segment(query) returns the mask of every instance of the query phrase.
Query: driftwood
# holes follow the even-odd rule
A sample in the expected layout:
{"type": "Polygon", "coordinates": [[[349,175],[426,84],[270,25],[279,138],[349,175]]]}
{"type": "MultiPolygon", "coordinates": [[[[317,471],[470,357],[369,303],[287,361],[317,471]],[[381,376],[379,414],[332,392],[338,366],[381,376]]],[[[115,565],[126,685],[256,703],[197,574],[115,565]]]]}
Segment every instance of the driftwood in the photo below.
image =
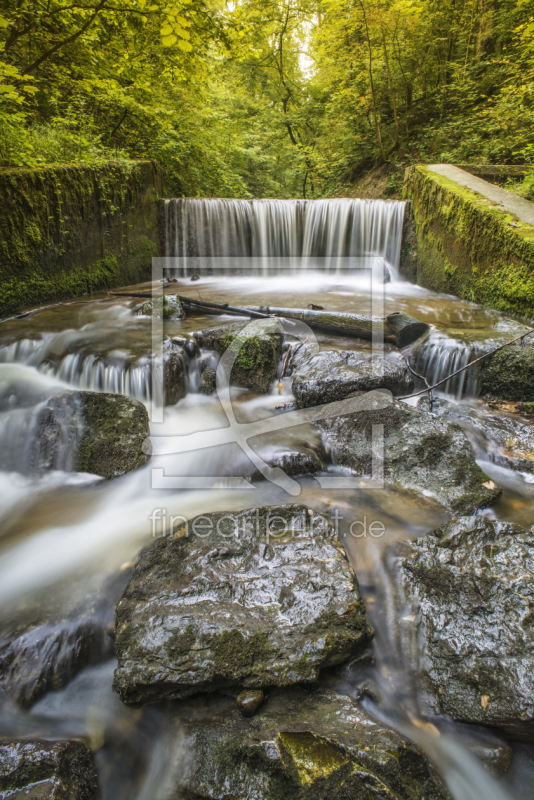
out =
{"type": "Polygon", "coordinates": [[[305,309],[293,309],[273,307],[253,307],[249,310],[259,311],[271,316],[300,320],[307,324],[311,328],[341,336],[359,338],[370,340],[380,340],[383,334],[384,341],[400,347],[406,346],[414,342],[429,329],[429,325],[418,321],[403,312],[394,312],[383,319],[376,317],[364,316],[340,312],[317,311],[305,309]]]}

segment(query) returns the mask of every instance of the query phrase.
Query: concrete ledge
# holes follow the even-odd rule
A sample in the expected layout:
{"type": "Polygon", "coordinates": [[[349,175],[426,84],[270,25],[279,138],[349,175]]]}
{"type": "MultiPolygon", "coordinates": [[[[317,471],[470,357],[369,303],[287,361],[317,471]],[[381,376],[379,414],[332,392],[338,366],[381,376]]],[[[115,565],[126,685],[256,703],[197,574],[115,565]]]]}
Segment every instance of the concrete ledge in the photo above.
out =
{"type": "Polygon", "coordinates": [[[401,270],[406,277],[427,288],[454,295],[503,311],[534,320],[534,227],[527,219],[534,221],[534,204],[450,165],[408,167],[405,178],[404,196],[411,200],[412,235],[414,242],[411,262],[401,264],[401,270]]]}
{"type": "Polygon", "coordinates": [[[71,165],[33,169],[0,169],[0,314],[5,314],[23,307],[80,295],[147,279],[151,272],[151,258],[159,254],[157,200],[163,193],[163,177],[161,169],[155,160],[127,163],[109,163],[97,168],[81,165],[71,165]]]}

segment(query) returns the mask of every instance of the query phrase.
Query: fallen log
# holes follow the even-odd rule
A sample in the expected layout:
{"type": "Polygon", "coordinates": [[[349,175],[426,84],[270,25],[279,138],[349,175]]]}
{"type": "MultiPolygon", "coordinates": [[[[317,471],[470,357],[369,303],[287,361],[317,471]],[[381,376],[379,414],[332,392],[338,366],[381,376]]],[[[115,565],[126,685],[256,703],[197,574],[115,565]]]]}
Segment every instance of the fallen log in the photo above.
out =
{"type": "Polygon", "coordinates": [[[382,336],[384,341],[402,348],[414,342],[429,329],[429,325],[421,322],[402,312],[394,312],[383,319],[375,317],[338,312],[318,311],[306,309],[296,309],[262,306],[249,308],[253,311],[258,311],[270,316],[282,317],[289,319],[301,320],[312,328],[339,336],[380,341],[382,336]]]}
{"type": "Polygon", "coordinates": [[[258,309],[252,309],[236,307],[224,304],[201,300],[197,300],[186,296],[176,295],[182,304],[197,307],[203,310],[210,310],[222,314],[226,313],[233,314],[237,314],[254,318],[267,318],[272,315],[263,312],[258,309]]]}

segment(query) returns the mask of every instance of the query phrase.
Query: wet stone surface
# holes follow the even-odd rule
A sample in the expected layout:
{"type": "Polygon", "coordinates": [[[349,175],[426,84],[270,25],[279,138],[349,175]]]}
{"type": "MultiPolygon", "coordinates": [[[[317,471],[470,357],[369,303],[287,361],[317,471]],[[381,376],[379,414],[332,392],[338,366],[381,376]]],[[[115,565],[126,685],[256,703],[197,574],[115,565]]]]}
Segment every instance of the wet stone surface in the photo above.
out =
{"type": "Polygon", "coordinates": [[[37,800],[96,800],[98,788],[97,776],[91,752],[83,743],[76,741],[0,741],[0,798],[31,798],[37,800]]]}
{"type": "Polygon", "coordinates": [[[282,354],[282,346],[284,338],[284,330],[280,320],[274,319],[257,319],[245,323],[241,322],[228,324],[206,329],[195,335],[201,348],[214,351],[220,356],[226,356],[222,361],[231,365],[230,384],[251,390],[258,393],[267,393],[277,375],[278,364],[282,354]]]}
{"type": "Polygon", "coordinates": [[[333,529],[326,519],[301,504],[253,509],[237,514],[212,513],[195,519],[179,529],[173,538],[159,539],[141,553],[136,569],[116,612],[116,651],[119,661],[113,686],[125,702],[136,703],[188,696],[193,693],[227,687],[261,688],[266,686],[315,681],[321,668],[348,661],[371,637],[356,578],[333,529]]]}
{"type": "Polygon", "coordinates": [[[501,491],[492,484],[493,488],[485,485],[491,479],[477,466],[472,448],[460,427],[437,415],[415,409],[392,399],[375,410],[371,408],[347,415],[331,417],[315,422],[324,435],[326,446],[330,448],[334,463],[349,468],[353,474],[364,477],[372,475],[373,453],[375,461],[375,471],[382,469],[385,483],[424,494],[457,514],[467,514],[492,504],[501,491]]]}
{"type": "Polygon", "coordinates": [[[72,391],[50,399],[39,412],[32,449],[31,466],[32,472],[59,468],[94,474],[108,479],[117,477],[140,467],[146,463],[148,457],[143,451],[143,443],[149,435],[149,423],[147,410],[141,402],[120,395],[85,391],[72,391]]]}
{"type": "Polygon", "coordinates": [[[496,726],[516,736],[534,738],[534,648],[532,607],[534,603],[534,533],[518,526],[477,516],[455,519],[442,528],[412,543],[400,546],[402,575],[407,594],[415,600],[420,625],[421,659],[418,670],[433,709],[460,721],[496,726]]]}
{"type": "Polygon", "coordinates": [[[303,408],[340,400],[357,391],[370,391],[383,388],[389,390],[395,395],[409,395],[413,390],[414,385],[412,376],[401,357],[393,354],[389,357],[375,356],[359,352],[340,350],[324,351],[314,354],[312,347],[304,346],[295,354],[292,387],[298,407],[303,408]]]}
{"type": "Polygon", "coordinates": [[[215,697],[177,704],[176,717],[185,729],[191,743],[191,758],[173,800],[202,797],[211,800],[226,798],[253,798],[257,800],[280,800],[285,797],[303,800],[373,800],[377,798],[407,800],[443,800],[450,796],[422,752],[408,740],[372,719],[363,707],[350,698],[325,689],[310,692],[300,687],[275,690],[251,719],[244,719],[234,703],[215,697]]]}
{"type": "Polygon", "coordinates": [[[480,394],[509,401],[534,402],[534,348],[531,335],[525,342],[525,347],[515,344],[496,353],[482,362],[480,373],[480,394]]]}

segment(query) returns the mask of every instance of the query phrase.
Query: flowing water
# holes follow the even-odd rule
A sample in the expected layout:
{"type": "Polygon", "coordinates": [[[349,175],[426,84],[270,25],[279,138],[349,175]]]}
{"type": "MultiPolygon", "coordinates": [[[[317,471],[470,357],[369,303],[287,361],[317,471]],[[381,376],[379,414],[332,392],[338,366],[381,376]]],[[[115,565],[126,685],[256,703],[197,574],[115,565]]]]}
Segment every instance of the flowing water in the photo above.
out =
{"type": "MultiPolygon", "coordinates": [[[[441,771],[455,800],[521,798],[529,797],[534,759],[531,746],[516,745],[513,766],[504,782],[489,776],[474,754],[486,733],[438,719],[428,720],[411,668],[417,641],[401,622],[406,609],[386,549],[394,542],[420,536],[447,520],[449,513],[429,500],[393,489],[324,490],[313,476],[296,479],[292,492],[255,476],[256,468],[235,440],[213,446],[213,431],[228,427],[227,411],[216,397],[197,394],[199,353],[192,343],[187,350],[188,394],[175,405],[166,407],[163,420],[151,423],[154,454],[146,467],[112,481],[70,471],[72,443],[65,442],[55,469],[40,473],[32,469],[32,445],[38,412],[47,399],[73,387],[119,392],[140,399],[152,410],[152,371],[161,367],[161,353],[154,350],[151,318],[136,315],[140,299],[102,294],[50,306],[0,323],[0,653],[14,635],[25,637],[24,646],[38,661],[63,647],[67,659],[79,625],[94,627],[93,662],[62,688],[35,696],[30,674],[17,703],[5,700],[0,710],[0,733],[5,736],[87,737],[96,753],[103,800],[163,800],[188,758],[187,746],[162,709],[146,707],[141,711],[125,707],[110,689],[114,664],[111,642],[105,632],[138,552],[172,517],[298,501],[341,519],[340,532],[358,576],[376,638],[374,677],[385,700],[379,713],[419,744],[441,771]],[[387,531],[382,539],[344,537],[352,522],[380,520],[387,531]],[[166,437],[186,436],[197,432],[197,449],[173,454],[166,437]],[[217,477],[215,488],[202,488],[203,478],[217,477]],[[160,509],[158,530],[150,519],[160,509]],[[153,479],[157,471],[171,480],[153,479]]],[[[434,383],[490,346],[511,339],[521,322],[459,299],[433,293],[398,279],[397,272],[404,205],[377,201],[237,201],[173,200],[166,203],[167,256],[302,256],[301,272],[271,275],[201,275],[197,281],[179,280],[179,293],[237,305],[270,305],[303,308],[312,303],[332,309],[372,314],[378,294],[385,312],[404,311],[432,326],[425,340],[404,353],[415,369],[434,383]],[[370,272],[330,271],[331,259],[347,256],[380,258],[393,270],[393,280],[385,284],[370,272]],[[308,256],[326,259],[326,269],[305,269],[308,256]]],[[[505,491],[495,507],[483,513],[531,527],[534,508],[533,476],[510,470],[501,440],[486,433],[486,419],[516,434],[525,423],[513,410],[495,411],[477,399],[476,374],[442,387],[441,397],[453,405],[483,467],[505,491]]],[[[232,401],[237,423],[259,423],[292,401],[291,378],[284,378],[262,397],[233,388],[232,401]]],[[[308,424],[275,433],[258,433],[249,443],[264,459],[289,451],[321,450],[321,440],[308,424]]],[[[165,336],[179,336],[189,343],[193,333],[222,319],[195,315],[165,323],[165,336]]],[[[369,351],[370,343],[318,335],[322,347],[369,351]]],[[[341,690],[353,692],[361,676],[355,674],[341,690]]],[[[128,290],[159,289],[149,282],[128,290]]],[[[386,344],[386,358],[401,357],[386,344]]]]}

